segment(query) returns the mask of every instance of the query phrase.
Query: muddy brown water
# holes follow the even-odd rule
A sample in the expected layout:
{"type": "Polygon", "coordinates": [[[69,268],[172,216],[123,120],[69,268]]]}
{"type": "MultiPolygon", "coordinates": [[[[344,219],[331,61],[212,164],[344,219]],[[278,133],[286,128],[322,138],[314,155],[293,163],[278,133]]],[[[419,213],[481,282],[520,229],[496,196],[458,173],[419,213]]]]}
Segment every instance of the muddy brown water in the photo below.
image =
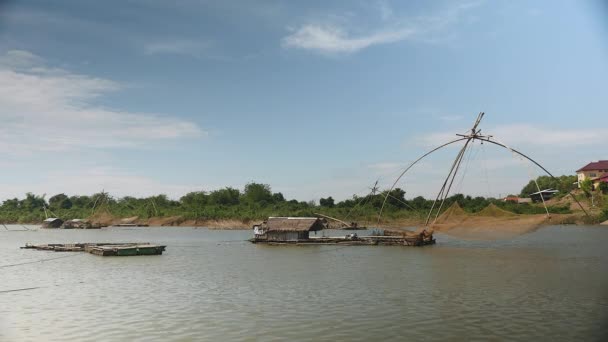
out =
{"type": "MultiPolygon", "coordinates": [[[[438,234],[438,245],[419,248],[408,247],[316,246],[295,247],[254,245],[243,240],[250,238],[251,231],[218,231],[188,228],[112,228],[100,230],[68,230],[0,231],[0,291],[31,288],[14,292],[0,292],[0,341],[330,341],[433,340],[600,341],[608,338],[608,229],[604,227],[569,227],[551,226],[517,237],[493,241],[469,241],[438,234]],[[70,254],[18,249],[24,243],[101,242],[135,241],[167,244],[167,250],[163,256],[101,257],[82,253],[70,254]],[[4,267],[32,261],[23,265],[4,267]]],[[[12,230],[23,229],[19,226],[7,226],[12,230]]]]}

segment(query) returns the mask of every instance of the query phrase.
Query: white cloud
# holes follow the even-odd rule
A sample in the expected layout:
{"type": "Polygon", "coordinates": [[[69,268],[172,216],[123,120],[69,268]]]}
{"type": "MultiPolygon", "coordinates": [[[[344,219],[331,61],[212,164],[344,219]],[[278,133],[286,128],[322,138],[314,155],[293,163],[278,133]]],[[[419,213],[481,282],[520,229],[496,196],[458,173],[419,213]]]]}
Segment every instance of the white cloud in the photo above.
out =
{"type": "Polygon", "coordinates": [[[160,54],[189,55],[195,57],[199,57],[210,47],[210,43],[201,41],[185,39],[172,39],[170,40],[160,41],[147,44],[144,48],[144,52],[149,55],[160,54]]]}
{"type": "Polygon", "coordinates": [[[0,119],[3,123],[0,127],[0,152],[17,155],[49,151],[84,150],[91,148],[142,147],[152,143],[169,139],[200,137],[206,134],[198,125],[192,122],[164,115],[156,114],[132,112],[107,108],[94,104],[94,100],[108,93],[123,89],[122,85],[114,81],[47,67],[43,59],[29,52],[12,50],[0,57],[0,119]]]}
{"type": "Polygon", "coordinates": [[[380,1],[377,5],[384,26],[367,32],[354,33],[352,28],[360,25],[345,25],[341,23],[321,23],[317,20],[303,25],[282,39],[282,47],[287,48],[294,48],[314,51],[326,54],[354,53],[372,46],[392,43],[419,38],[434,31],[442,29],[451,24],[455,23],[463,13],[479,5],[479,2],[462,3],[450,9],[436,15],[404,20],[395,19],[392,9],[384,2],[380,1]]]}
{"type": "Polygon", "coordinates": [[[353,37],[343,29],[338,27],[310,24],[302,27],[283,39],[283,46],[289,48],[297,48],[310,50],[314,50],[326,53],[352,53],[374,45],[396,42],[408,38],[417,32],[414,29],[406,28],[395,30],[387,30],[380,32],[364,35],[357,37],[353,37]]]}

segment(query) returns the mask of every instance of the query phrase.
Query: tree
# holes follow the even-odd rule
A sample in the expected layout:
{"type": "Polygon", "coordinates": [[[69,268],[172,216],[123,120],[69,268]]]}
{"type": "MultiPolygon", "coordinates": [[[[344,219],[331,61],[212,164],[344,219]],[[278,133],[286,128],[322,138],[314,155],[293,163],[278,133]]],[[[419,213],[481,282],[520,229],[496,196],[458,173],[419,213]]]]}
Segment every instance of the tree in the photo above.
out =
{"type": "Polygon", "coordinates": [[[334,200],[331,196],[327,198],[321,198],[319,201],[320,206],[324,207],[328,207],[330,208],[335,206],[335,204],[334,200]]]}
{"type": "Polygon", "coordinates": [[[282,193],[278,192],[279,193],[275,193],[272,195],[272,199],[274,203],[281,203],[286,201],[282,193]]]}
{"type": "Polygon", "coordinates": [[[599,190],[604,194],[608,194],[608,182],[600,182],[598,189],[599,190]]]}
{"type": "Polygon", "coordinates": [[[590,193],[593,189],[593,182],[588,178],[587,178],[581,182],[580,183],[580,187],[588,196],[590,193]]]}
{"type": "Polygon", "coordinates": [[[52,196],[49,200],[49,206],[53,209],[68,209],[72,208],[73,204],[69,197],[62,193],[52,196]]]}
{"type": "Polygon", "coordinates": [[[211,204],[222,205],[238,205],[240,202],[239,198],[240,196],[240,190],[229,187],[227,187],[222,189],[211,192],[209,196],[209,201],[211,204]]]}
{"type": "Polygon", "coordinates": [[[31,193],[27,193],[25,199],[21,201],[21,207],[26,209],[32,211],[36,209],[42,209],[46,204],[44,197],[35,195],[31,193]]]}
{"type": "Polygon", "coordinates": [[[538,188],[541,190],[550,189],[556,189],[562,194],[566,194],[573,190],[575,186],[577,180],[577,176],[564,175],[554,178],[547,176],[539,176],[536,181],[532,180],[521,190],[520,197],[528,197],[532,193],[538,192],[538,188]],[[538,182],[538,187],[537,187],[536,183],[538,182]]]}
{"type": "Polygon", "coordinates": [[[242,197],[244,202],[251,204],[256,203],[262,204],[272,202],[273,198],[270,186],[266,184],[263,184],[251,182],[246,185],[242,197]]]}
{"type": "Polygon", "coordinates": [[[12,198],[14,199],[8,199],[4,201],[3,200],[2,207],[4,209],[15,210],[19,208],[20,204],[20,201],[16,198],[12,198]]]}
{"type": "Polygon", "coordinates": [[[203,191],[200,191],[196,192],[191,192],[181,197],[180,200],[181,204],[185,207],[191,208],[200,207],[205,206],[203,205],[207,204],[209,199],[207,194],[203,191]]]}
{"type": "Polygon", "coordinates": [[[427,200],[423,197],[421,196],[420,196],[413,198],[411,202],[413,207],[417,209],[422,209],[427,208],[427,200]]]}
{"type": "Polygon", "coordinates": [[[375,196],[372,200],[372,205],[376,208],[381,208],[384,202],[385,198],[387,203],[397,208],[403,208],[407,207],[405,199],[405,191],[399,188],[395,188],[388,193],[388,196],[384,193],[375,196]]]}

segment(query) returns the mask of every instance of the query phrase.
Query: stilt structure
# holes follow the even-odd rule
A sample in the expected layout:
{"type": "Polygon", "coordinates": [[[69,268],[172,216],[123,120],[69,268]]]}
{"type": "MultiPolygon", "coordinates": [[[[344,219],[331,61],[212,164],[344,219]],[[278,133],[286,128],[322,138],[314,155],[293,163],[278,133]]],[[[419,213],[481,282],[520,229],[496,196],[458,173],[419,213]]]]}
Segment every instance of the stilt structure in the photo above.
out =
{"type": "MultiPolygon", "coordinates": [[[[434,201],[425,221],[425,227],[435,223],[440,214],[445,202],[448,197],[456,176],[459,170],[466,151],[476,139],[482,143],[487,142],[506,149],[528,160],[541,169],[552,178],[556,179],[548,170],[536,161],[521,152],[510,147],[505,144],[498,141],[491,135],[483,135],[479,126],[485,114],[484,112],[480,112],[469,133],[463,134],[456,134],[459,138],[448,142],[437,147],[426,153],[407,166],[405,169],[394,182],[386,194],[378,216],[378,223],[380,223],[383,211],[390,193],[406,173],[417,163],[429,155],[449,145],[460,142],[464,142],[464,144],[458,153],[434,201]]],[[[582,205],[570,191],[569,194],[588,217],[589,215],[582,205]]],[[[549,213],[543,198],[543,204],[548,217],[549,213]]],[[[536,183],[538,190],[541,190],[536,183]]]]}

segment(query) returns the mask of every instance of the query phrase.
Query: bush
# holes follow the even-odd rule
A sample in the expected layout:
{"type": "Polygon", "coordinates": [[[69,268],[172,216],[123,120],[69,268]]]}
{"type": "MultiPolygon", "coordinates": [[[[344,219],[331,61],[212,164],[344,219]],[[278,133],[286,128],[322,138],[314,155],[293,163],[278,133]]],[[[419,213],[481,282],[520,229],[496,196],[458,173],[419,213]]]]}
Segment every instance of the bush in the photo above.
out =
{"type": "Polygon", "coordinates": [[[600,182],[599,187],[598,185],[598,190],[599,190],[604,194],[608,194],[608,182],[600,182]]]}

